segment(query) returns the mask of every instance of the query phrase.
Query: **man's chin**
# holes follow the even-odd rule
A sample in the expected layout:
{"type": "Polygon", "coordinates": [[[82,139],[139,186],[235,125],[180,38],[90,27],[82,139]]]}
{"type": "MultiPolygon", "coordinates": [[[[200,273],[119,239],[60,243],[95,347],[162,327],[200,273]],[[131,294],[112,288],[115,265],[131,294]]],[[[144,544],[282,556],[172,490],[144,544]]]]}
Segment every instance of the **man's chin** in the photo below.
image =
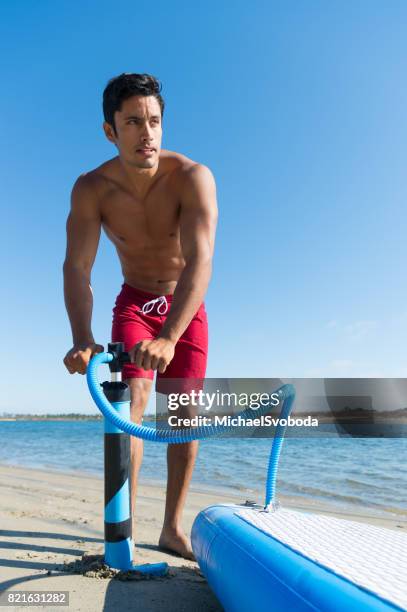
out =
{"type": "Polygon", "coordinates": [[[142,160],[136,159],[138,160],[132,159],[131,164],[135,167],[142,169],[142,168],[146,169],[153,168],[157,164],[157,160],[149,158],[149,159],[142,160]]]}

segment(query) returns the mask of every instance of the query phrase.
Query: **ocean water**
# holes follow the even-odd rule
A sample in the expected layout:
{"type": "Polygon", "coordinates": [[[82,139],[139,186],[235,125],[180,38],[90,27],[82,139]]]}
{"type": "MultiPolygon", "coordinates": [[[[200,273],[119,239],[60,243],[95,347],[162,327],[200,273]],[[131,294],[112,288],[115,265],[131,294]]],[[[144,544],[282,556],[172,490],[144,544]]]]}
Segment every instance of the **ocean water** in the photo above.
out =
{"type": "MultiPolygon", "coordinates": [[[[399,438],[380,439],[358,438],[294,439],[286,439],[281,453],[277,493],[319,503],[332,504],[342,510],[355,511],[357,507],[372,513],[390,513],[407,519],[407,440],[399,438]]],[[[0,421],[0,463],[71,472],[83,472],[103,476],[103,425],[101,421],[0,421]]],[[[272,440],[260,439],[230,439],[202,440],[192,484],[206,488],[218,488],[240,494],[243,501],[248,498],[263,502],[268,458],[272,440]]],[[[145,442],[141,479],[165,481],[166,476],[166,444],[145,442]]]]}

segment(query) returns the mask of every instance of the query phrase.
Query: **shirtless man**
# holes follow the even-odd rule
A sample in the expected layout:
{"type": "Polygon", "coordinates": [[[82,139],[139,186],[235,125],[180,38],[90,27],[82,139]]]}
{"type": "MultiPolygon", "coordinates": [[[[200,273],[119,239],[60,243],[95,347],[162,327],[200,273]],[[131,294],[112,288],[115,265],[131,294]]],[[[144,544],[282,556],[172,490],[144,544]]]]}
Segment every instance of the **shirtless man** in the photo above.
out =
{"type": "MultiPolygon", "coordinates": [[[[117,147],[118,155],[95,169],[80,176],[73,187],[71,209],[67,222],[67,250],[64,265],[64,289],[66,306],[72,329],[73,345],[63,360],[70,373],[85,374],[90,357],[104,349],[94,339],[91,329],[93,299],[90,281],[102,226],[116,248],[121,264],[124,282],[113,312],[112,341],[123,341],[133,363],[124,365],[123,378],[131,389],[131,420],[140,424],[156,370],[158,392],[168,378],[204,378],[207,358],[207,319],[203,300],[210,280],[217,212],[215,181],[209,168],[178,153],[161,149],[164,102],[160,94],[160,83],[148,74],[123,74],[109,81],[103,95],[104,131],[107,138],[117,147]]],[[[190,542],[181,527],[181,518],[198,448],[197,441],[183,444],[168,445],[167,455],[168,473],[165,515],[159,546],[193,559],[190,542]]],[[[142,440],[131,437],[132,476],[131,481],[133,510],[143,450],[142,440]]]]}

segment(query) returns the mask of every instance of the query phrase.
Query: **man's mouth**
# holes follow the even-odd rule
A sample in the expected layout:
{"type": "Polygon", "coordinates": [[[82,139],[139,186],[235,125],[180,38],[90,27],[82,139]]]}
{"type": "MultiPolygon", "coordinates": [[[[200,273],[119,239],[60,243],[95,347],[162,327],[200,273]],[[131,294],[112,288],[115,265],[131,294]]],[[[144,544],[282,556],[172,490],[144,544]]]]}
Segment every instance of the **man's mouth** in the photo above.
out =
{"type": "Polygon", "coordinates": [[[141,148],[143,149],[138,149],[135,151],[144,157],[151,157],[154,153],[155,150],[152,148],[141,148]]]}

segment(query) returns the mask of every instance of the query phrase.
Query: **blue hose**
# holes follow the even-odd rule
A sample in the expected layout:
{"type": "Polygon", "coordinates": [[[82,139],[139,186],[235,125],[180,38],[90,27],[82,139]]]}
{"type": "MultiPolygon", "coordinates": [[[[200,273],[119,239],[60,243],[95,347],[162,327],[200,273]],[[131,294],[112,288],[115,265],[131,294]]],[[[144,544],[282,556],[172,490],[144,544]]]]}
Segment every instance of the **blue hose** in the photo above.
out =
{"type": "MultiPolygon", "coordinates": [[[[168,443],[183,443],[211,437],[233,431],[233,426],[208,426],[194,428],[190,430],[155,429],[134,423],[119,416],[105,396],[102,390],[97,377],[97,370],[100,365],[110,363],[114,358],[111,353],[101,353],[94,356],[89,363],[87,369],[87,381],[91,395],[97,406],[107,420],[126,433],[145,440],[168,443]]],[[[269,462],[266,490],[266,506],[275,499],[276,478],[279,459],[285,430],[285,426],[278,425],[276,435],[273,441],[269,462]]],[[[286,384],[280,387],[275,393],[279,395],[279,399],[283,404],[279,418],[286,418],[291,410],[295,395],[294,386],[286,384]]],[[[270,412],[270,406],[265,406],[255,410],[255,418],[259,417],[270,412]]],[[[239,415],[245,419],[254,417],[254,410],[247,408],[239,415]]]]}
{"type": "MultiPolygon", "coordinates": [[[[279,422],[273,441],[269,458],[266,485],[265,507],[267,508],[276,503],[276,481],[280,455],[285,435],[286,425],[281,425],[279,422]]],[[[293,385],[285,385],[291,387],[292,390],[284,402],[281,410],[279,419],[287,419],[290,415],[295,397],[295,391],[293,385]]]]}

